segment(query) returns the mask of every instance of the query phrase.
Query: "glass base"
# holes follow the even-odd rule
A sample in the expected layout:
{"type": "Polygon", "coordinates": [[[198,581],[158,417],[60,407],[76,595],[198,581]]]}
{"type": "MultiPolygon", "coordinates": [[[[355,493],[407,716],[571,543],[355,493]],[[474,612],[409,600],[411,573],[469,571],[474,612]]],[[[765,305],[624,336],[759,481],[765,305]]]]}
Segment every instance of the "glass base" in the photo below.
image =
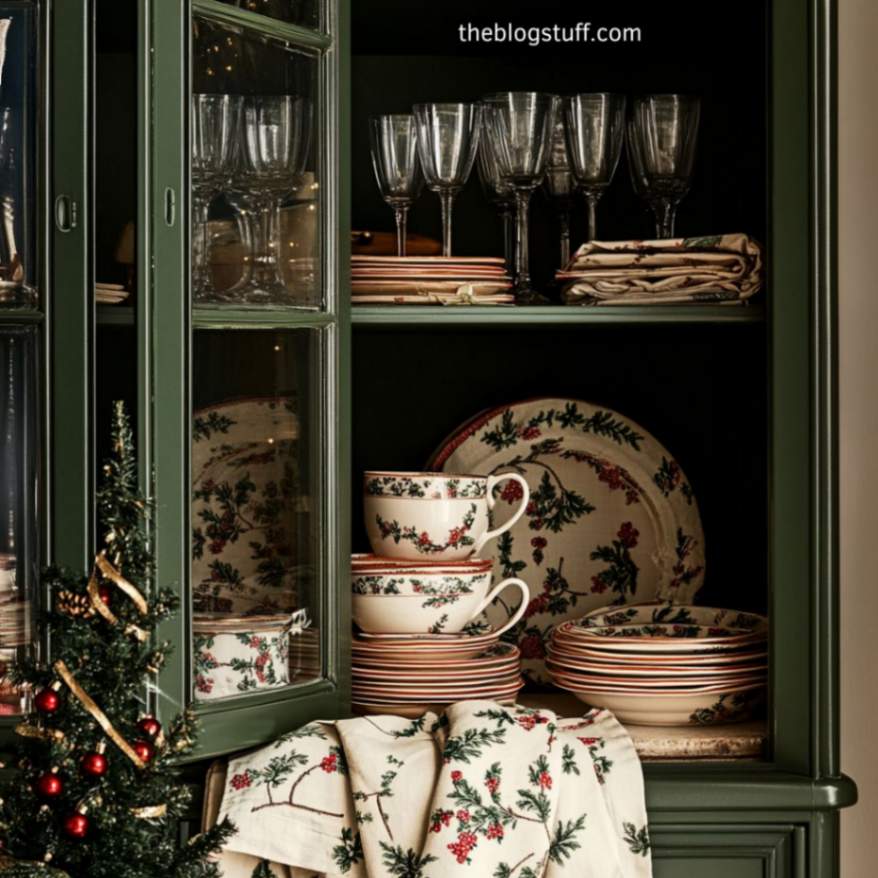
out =
{"type": "Polygon", "coordinates": [[[546,296],[536,290],[530,284],[526,285],[515,287],[513,291],[515,298],[515,304],[519,306],[548,305],[550,301],[546,296]]]}

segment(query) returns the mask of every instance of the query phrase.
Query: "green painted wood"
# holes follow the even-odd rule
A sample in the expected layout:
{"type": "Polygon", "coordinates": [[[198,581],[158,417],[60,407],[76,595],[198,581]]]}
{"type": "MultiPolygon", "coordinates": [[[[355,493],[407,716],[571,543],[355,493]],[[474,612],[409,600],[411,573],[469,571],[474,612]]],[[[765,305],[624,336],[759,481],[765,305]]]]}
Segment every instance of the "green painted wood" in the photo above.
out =
{"type": "Polygon", "coordinates": [[[48,345],[51,358],[52,392],[49,431],[63,441],[53,442],[51,454],[52,528],[51,559],[56,562],[84,570],[90,560],[94,536],[92,499],[93,471],[91,450],[92,306],[93,275],[91,247],[92,148],[91,115],[91,32],[88,0],[69,0],[53,4],[51,15],[51,65],[52,187],[49,199],[52,206],[61,195],[77,203],[77,227],[63,233],[52,223],[52,270],[50,282],[48,345]]]}
{"type": "Polygon", "coordinates": [[[494,306],[355,306],[351,308],[353,326],[402,326],[407,327],[449,325],[531,326],[536,328],[582,324],[698,324],[759,323],[765,319],[765,311],[763,305],[743,306],[605,306],[587,307],[557,306],[535,307],[494,306]]]}
{"type": "Polygon", "coordinates": [[[212,0],[192,0],[193,10],[197,14],[232,27],[241,28],[264,33],[288,42],[292,45],[308,49],[323,50],[328,48],[332,42],[331,36],[322,32],[285,22],[212,0]]]}
{"type": "Polygon", "coordinates": [[[4,325],[25,325],[42,324],[45,319],[46,315],[44,311],[36,310],[4,310],[0,315],[0,319],[4,325]]]}
{"type": "Polygon", "coordinates": [[[194,329],[277,329],[303,327],[324,327],[333,325],[335,318],[333,311],[317,310],[268,308],[258,309],[205,308],[199,306],[193,310],[192,325],[194,329]]]}

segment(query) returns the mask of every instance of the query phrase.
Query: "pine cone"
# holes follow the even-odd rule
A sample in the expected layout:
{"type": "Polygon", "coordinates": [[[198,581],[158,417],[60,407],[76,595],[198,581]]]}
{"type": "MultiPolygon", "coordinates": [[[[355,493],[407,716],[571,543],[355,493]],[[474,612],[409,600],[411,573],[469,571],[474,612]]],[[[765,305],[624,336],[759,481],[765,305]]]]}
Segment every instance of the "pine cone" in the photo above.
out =
{"type": "Polygon", "coordinates": [[[58,593],[55,604],[56,610],[58,612],[75,618],[80,617],[84,619],[88,619],[95,615],[95,611],[88,595],[75,593],[68,590],[63,590],[58,593]]]}

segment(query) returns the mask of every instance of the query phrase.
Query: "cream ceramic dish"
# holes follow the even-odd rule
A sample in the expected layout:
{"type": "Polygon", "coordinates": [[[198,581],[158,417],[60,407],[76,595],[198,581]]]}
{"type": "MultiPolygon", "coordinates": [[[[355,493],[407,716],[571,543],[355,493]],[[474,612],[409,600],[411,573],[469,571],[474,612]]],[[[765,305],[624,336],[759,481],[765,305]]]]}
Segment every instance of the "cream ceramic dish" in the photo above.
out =
{"type": "Polygon", "coordinates": [[[617,606],[604,607],[585,614],[579,623],[584,627],[618,626],[659,624],[711,626],[740,629],[751,632],[764,631],[767,627],[767,618],[758,614],[729,609],[717,608],[671,603],[648,603],[621,607],[617,606]]]}
{"type": "Polygon", "coordinates": [[[610,710],[621,722],[637,725],[664,726],[697,726],[741,722],[749,719],[764,699],[765,685],[759,684],[745,688],[725,690],[721,687],[714,691],[697,693],[658,693],[636,694],[613,691],[593,690],[563,686],[587,705],[610,710]]]}
{"type": "Polygon", "coordinates": [[[735,688],[765,682],[765,675],[759,672],[747,674],[741,674],[730,677],[716,677],[709,675],[693,678],[645,678],[607,677],[567,672],[550,664],[548,668],[555,682],[563,682],[579,687],[633,692],[668,691],[708,691],[716,687],[724,687],[735,688]]]}
{"type": "Polygon", "coordinates": [[[609,628],[592,628],[584,627],[576,621],[568,621],[557,626],[553,633],[553,641],[577,648],[581,645],[590,648],[599,648],[607,652],[640,653],[649,654],[667,652],[679,654],[725,652],[746,647],[751,649],[766,640],[766,632],[748,632],[726,636],[708,636],[708,629],[697,626],[686,626],[698,629],[697,633],[668,635],[659,630],[667,626],[642,626],[635,637],[630,630],[623,636],[614,634],[619,629],[609,628]]]}
{"type": "Polygon", "coordinates": [[[655,653],[617,652],[571,646],[566,642],[554,638],[549,650],[555,655],[595,665],[617,665],[621,667],[648,667],[661,668],[673,666],[700,668],[706,665],[735,665],[764,661],[769,654],[764,649],[755,651],[748,650],[717,653],[691,653],[679,655],[667,653],[655,653]]]}
{"type": "MultiPolygon", "coordinates": [[[[351,609],[353,620],[363,632],[388,638],[394,635],[425,634],[457,634],[474,622],[477,631],[483,630],[477,621],[486,608],[509,588],[517,590],[518,613],[502,627],[493,633],[498,637],[512,627],[525,611],[528,586],[521,580],[512,578],[504,580],[489,590],[491,573],[470,577],[439,578],[445,582],[430,586],[427,579],[410,581],[413,594],[396,594],[389,592],[378,594],[353,593],[351,609]],[[450,592],[444,588],[459,588],[450,592]]],[[[389,588],[394,577],[383,577],[384,587],[389,588]]]]}
{"type": "Polygon", "coordinates": [[[529,499],[528,483],[515,473],[500,476],[456,475],[437,473],[416,473],[366,472],[364,476],[364,506],[366,529],[373,551],[380,556],[420,562],[463,561],[477,555],[487,543],[509,530],[524,513],[529,499]],[[514,514],[500,527],[490,530],[489,515],[495,504],[494,488],[509,482],[517,482],[521,500],[514,514]]]}

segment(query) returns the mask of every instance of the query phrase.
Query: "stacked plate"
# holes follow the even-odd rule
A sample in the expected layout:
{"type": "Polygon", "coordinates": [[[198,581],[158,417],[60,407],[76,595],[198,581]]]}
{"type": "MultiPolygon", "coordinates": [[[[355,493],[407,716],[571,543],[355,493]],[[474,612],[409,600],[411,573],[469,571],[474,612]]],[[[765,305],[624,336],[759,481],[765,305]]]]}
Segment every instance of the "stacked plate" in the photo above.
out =
{"type": "Polygon", "coordinates": [[[548,652],[547,670],[555,685],[571,692],[588,705],[610,709],[624,723],[664,726],[707,725],[747,720],[764,699],[767,675],[767,620],[763,616],[726,609],[662,604],[647,604],[599,609],[578,620],[565,621],[554,629],[548,652]]]}
{"type": "Polygon", "coordinates": [[[356,256],[352,256],[352,302],[359,304],[513,304],[512,279],[507,271],[504,259],[491,257],[422,257],[356,256]]]}
{"type": "Polygon", "coordinates": [[[498,642],[496,634],[481,635],[414,635],[410,636],[360,635],[354,637],[352,645],[352,690],[354,711],[366,714],[390,714],[414,718],[428,710],[439,711],[452,702],[469,699],[484,699],[513,704],[524,682],[520,672],[520,654],[516,646],[498,642]]]}
{"type": "Polygon", "coordinates": [[[95,300],[97,304],[119,304],[127,300],[130,294],[123,285],[109,283],[95,282],[95,300]]]}

